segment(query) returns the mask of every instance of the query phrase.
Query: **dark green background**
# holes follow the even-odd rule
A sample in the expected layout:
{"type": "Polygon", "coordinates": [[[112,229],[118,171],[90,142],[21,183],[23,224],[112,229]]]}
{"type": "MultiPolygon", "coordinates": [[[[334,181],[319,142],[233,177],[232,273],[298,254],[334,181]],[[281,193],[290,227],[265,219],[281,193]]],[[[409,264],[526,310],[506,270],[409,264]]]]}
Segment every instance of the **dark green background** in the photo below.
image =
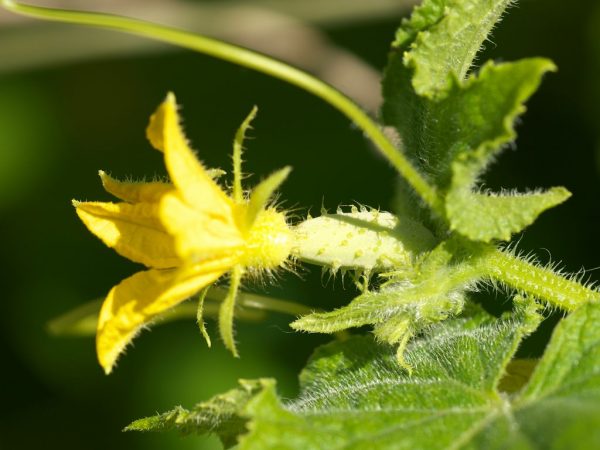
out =
{"type": "MultiPolygon", "coordinates": [[[[109,378],[103,375],[95,359],[93,339],[51,338],[44,328],[48,320],[86,301],[102,296],[115,284],[139,268],[94,239],[75,216],[70,199],[108,200],[96,175],[99,168],[119,177],[148,177],[164,173],[160,155],[145,142],[144,131],[149,115],[170,89],[182,104],[187,133],[208,166],[229,168],[232,134],[254,103],[261,108],[248,146],[246,171],[260,176],[289,163],[295,169],[281,191],[286,206],[317,212],[323,202],[328,207],[356,202],[388,209],[393,195],[394,173],[346,119],[323,102],[295,88],[262,75],[188,51],[147,56],[105,59],[0,75],[0,217],[2,293],[1,308],[0,449],[219,448],[215,438],[119,432],[131,420],[181,404],[187,406],[234,386],[238,378],[276,377],[283,396],[294,396],[297,374],[314,347],[325,337],[291,334],[286,317],[274,316],[262,324],[238,324],[237,333],[242,359],[234,360],[216,338],[212,350],[207,349],[192,320],[164,325],[142,335],[109,378]]],[[[537,253],[542,260],[562,260],[568,271],[599,266],[600,88],[600,10],[594,1],[527,0],[512,9],[494,33],[481,59],[511,60],[529,56],[548,56],[557,63],[560,72],[547,76],[519,126],[518,150],[508,149],[486,178],[487,186],[519,189],[565,185],[574,195],[572,200],[544,215],[522,235],[519,248],[537,253]]],[[[323,30],[335,43],[356,53],[378,69],[384,66],[388,47],[400,17],[342,25],[323,30]]],[[[301,280],[290,275],[266,292],[327,309],[348,300],[354,293],[349,283],[322,280],[318,269],[305,268],[301,280]]],[[[524,346],[523,354],[536,355],[551,327],[547,326],[541,335],[524,346]]],[[[493,309],[492,302],[506,304],[503,294],[484,300],[493,309]]],[[[590,272],[591,279],[599,279],[598,271],[590,272]]],[[[208,330],[217,338],[213,322],[208,330]]]]}

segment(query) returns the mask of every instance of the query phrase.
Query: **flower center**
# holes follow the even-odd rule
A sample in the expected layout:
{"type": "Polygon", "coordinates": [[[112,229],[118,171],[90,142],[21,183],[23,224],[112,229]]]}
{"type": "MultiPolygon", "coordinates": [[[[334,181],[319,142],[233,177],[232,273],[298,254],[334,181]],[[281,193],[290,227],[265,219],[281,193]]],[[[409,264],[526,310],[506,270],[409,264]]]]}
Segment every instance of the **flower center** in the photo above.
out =
{"type": "Polygon", "coordinates": [[[260,270],[265,270],[274,269],[283,264],[289,255],[292,247],[292,234],[286,222],[284,214],[278,212],[274,209],[269,208],[262,211],[257,217],[249,233],[246,246],[246,250],[243,260],[243,264],[248,267],[260,270]]]}

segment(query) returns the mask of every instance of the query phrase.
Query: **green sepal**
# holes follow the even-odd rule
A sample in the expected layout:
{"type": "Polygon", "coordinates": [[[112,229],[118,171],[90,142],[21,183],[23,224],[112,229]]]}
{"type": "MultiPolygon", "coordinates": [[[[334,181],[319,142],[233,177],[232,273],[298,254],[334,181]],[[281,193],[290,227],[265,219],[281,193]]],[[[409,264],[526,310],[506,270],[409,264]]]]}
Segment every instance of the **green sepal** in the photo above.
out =
{"type": "Polygon", "coordinates": [[[245,221],[247,228],[251,227],[260,212],[266,208],[274,193],[285,180],[288,176],[292,169],[288,166],[278,170],[259,183],[251,192],[245,221]]]}
{"type": "Polygon", "coordinates": [[[243,146],[247,131],[251,128],[251,122],[255,119],[258,109],[255,105],[238,129],[235,135],[233,145],[233,154],[232,158],[233,162],[233,175],[234,175],[232,191],[232,197],[236,203],[242,203],[244,196],[242,185],[242,180],[243,176],[242,171],[242,162],[243,146]]]}
{"type": "Polygon", "coordinates": [[[219,309],[218,322],[220,335],[226,348],[231,351],[234,357],[239,357],[234,336],[234,326],[233,322],[237,296],[243,274],[243,268],[239,265],[233,267],[231,272],[230,283],[227,295],[223,301],[219,309]]]}
{"type": "Polygon", "coordinates": [[[206,295],[210,288],[210,286],[201,290],[198,299],[198,303],[196,315],[196,321],[200,331],[206,343],[209,348],[211,347],[211,340],[205,325],[204,318],[204,303],[206,295]]]}

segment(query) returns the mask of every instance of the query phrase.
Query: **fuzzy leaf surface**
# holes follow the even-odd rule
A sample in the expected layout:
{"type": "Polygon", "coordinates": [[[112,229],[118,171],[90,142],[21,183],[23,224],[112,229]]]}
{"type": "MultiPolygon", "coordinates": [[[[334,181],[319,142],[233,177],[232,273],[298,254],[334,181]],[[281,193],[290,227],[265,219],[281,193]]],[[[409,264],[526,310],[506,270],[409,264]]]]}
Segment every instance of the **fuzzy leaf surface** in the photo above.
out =
{"type": "MultiPolygon", "coordinates": [[[[514,122],[525,110],[523,104],[538,88],[543,74],[556,68],[550,61],[540,58],[531,58],[512,63],[494,64],[489,62],[479,72],[462,81],[450,76],[444,98],[437,99],[418,98],[422,112],[401,132],[409,153],[413,154],[432,180],[443,190],[470,187],[474,184],[477,178],[506,144],[515,140],[514,122]]],[[[408,115],[399,118],[400,122],[411,119],[408,115]]]]}
{"type": "Polygon", "coordinates": [[[498,390],[498,384],[527,326],[526,322],[513,319],[488,322],[476,327],[466,327],[458,321],[447,321],[410,345],[405,358],[415,368],[411,377],[398,367],[393,351],[376,345],[369,337],[355,337],[345,342],[332,344],[319,348],[301,375],[301,393],[296,400],[284,404],[277,398],[273,387],[263,390],[248,403],[246,413],[253,418],[247,423],[251,432],[240,439],[240,449],[366,449],[483,449],[598,448],[600,441],[600,330],[597,326],[600,316],[600,304],[590,304],[573,313],[559,324],[544,355],[527,385],[518,393],[511,396],[498,390]]]}
{"type": "Polygon", "coordinates": [[[520,424],[523,434],[535,435],[538,448],[562,448],[585,449],[600,448],[600,326],[600,304],[596,302],[587,304],[571,314],[556,327],[551,341],[542,359],[536,368],[528,384],[514,402],[517,420],[520,424]]]}
{"type": "Polygon", "coordinates": [[[541,58],[528,58],[516,62],[497,64],[490,62],[484,65],[477,75],[473,75],[463,82],[452,86],[446,99],[438,102],[437,109],[435,134],[445,141],[439,142],[433,156],[444,157],[444,146],[448,155],[444,167],[451,170],[452,186],[470,186],[499,152],[505,144],[512,142],[516,137],[514,126],[515,120],[526,111],[524,104],[538,88],[545,73],[556,69],[555,65],[549,60],[541,58]]]}
{"type": "Polygon", "coordinates": [[[472,65],[474,59],[491,30],[500,19],[506,8],[514,0],[425,0],[414,11],[410,19],[404,20],[392,45],[394,51],[393,58],[399,59],[406,68],[415,72],[411,84],[418,95],[431,96],[445,88],[451,73],[455,74],[460,80],[464,79],[472,65]]]}
{"type": "Polygon", "coordinates": [[[437,135],[430,130],[440,122],[438,106],[434,99],[443,99],[453,84],[461,84],[466,76],[476,53],[511,0],[425,0],[413,13],[410,19],[404,20],[396,36],[384,74],[382,118],[385,124],[396,128],[402,138],[407,153],[420,168],[435,176],[442,164],[429,157],[430,144],[436,143],[437,135]]]}
{"type": "Polygon", "coordinates": [[[388,348],[379,346],[369,337],[356,337],[342,343],[333,343],[319,349],[301,375],[301,392],[299,398],[286,405],[281,404],[271,392],[266,391],[248,404],[248,412],[254,418],[249,424],[251,432],[241,440],[241,449],[305,449],[338,448],[359,449],[367,447],[377,449],[450,448],[455,441],[475,428],[491,413],[502,409],[505,400],[494,390],[504,367],[516,349],[521,336],[519,323],[507,321],[470,329],[444,324],[436,328],[436,333],[410,343],[405,359],[414,369],[411,377],[398,366],[395,353],[388,348]]]}

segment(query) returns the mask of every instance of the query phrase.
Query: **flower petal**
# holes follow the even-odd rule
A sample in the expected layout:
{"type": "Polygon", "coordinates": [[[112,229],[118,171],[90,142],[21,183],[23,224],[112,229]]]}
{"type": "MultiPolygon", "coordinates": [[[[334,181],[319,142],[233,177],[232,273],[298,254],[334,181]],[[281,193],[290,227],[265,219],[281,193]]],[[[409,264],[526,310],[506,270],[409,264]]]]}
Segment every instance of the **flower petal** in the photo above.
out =
{"type": "Polygon", "coordinates": [[[147,137],[155,148],[164,152],[166,168],[174,185],[181,193],[184,200],[191,206],[201,211],[209,211],[213,214],[218,214],[224,216],[230,216],[233,202],[210,176],[189,147],[185,136],[180,125],[175,96],[170,92],[165,100],[151,117],[147,132],[147,137]]]}
{"type": "Polygon", "coordinates": [[[108,246],[115,249],[118,253],[132,260],[154,268],[171,268],[180,265],[180,261],[175,252],[173,237],[168,234],[159,219],[158,215],[159,203],[138,203],[133,205],[125,203],[83,202],[74,201],[73,203],[80,218],[90,231],[98,237],[108,246]]]}
{"type": "Polygon", "coordinates": [[[117,180],[111,177],[103,171],[99,171],[99,175],[101,179],[104,189],[111,194],[119,199],[130,203],[149,202],[157,202],[166,193],[175,189],[170,183],[158,182],[126,182],[117,180]]]}
{"type": "Polygon", "coordinates": [[[214,281],[221,276],[226,268],[205,268],[201,266],[184,270],[151,270],[139,272],[124,280],[112,289],[103,303],[99,318],[96,341],[97,354],[99,362],[107,374],[111,372],[118,357],[143,326],[149,323],[158,314],[180,303],[214,281]]]}
{"type": "Polygon", "coordinates": [[[161,199],[159,212],[161,220],[166,230],[175,237],[175,245],[176,251],[180,258],[184,260],[199,261],[210,260],[233,255],[246,244],[232,217],[216,215],[206,212],[199,211],[189,206],[178,193],[168,193],[161,199]]]}

